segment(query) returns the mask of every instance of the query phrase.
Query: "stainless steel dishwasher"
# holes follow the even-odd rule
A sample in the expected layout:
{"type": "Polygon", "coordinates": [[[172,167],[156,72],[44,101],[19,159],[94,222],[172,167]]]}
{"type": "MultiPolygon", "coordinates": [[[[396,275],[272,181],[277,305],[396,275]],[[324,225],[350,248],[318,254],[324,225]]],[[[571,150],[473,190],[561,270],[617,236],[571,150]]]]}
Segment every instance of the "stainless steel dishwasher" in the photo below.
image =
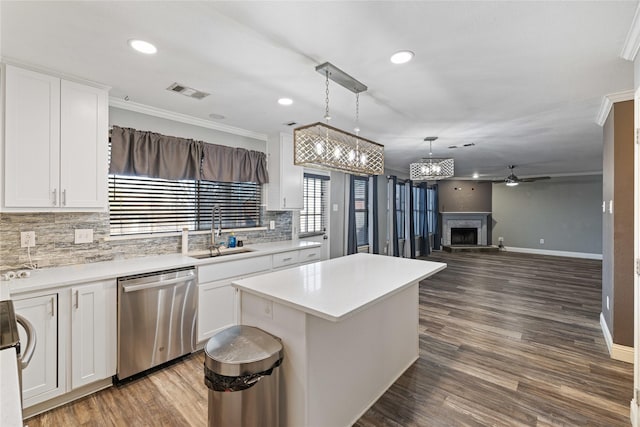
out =
{"type": "Polygon", "coordinates": [[[194,351],[196,343],[197,298],[196,271],[194,267],[183,268],[125,277],[118,279],[118,346],[117,379],[121,380],[194,351]]]}

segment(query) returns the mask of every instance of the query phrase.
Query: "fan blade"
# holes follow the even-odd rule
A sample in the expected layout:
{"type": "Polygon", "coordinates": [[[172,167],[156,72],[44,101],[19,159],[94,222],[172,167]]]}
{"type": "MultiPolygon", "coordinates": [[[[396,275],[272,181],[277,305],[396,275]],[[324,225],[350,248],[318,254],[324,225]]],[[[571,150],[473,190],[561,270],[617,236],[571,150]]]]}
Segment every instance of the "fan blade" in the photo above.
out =
{"type": "Polygon", "coordinates": [[[525,178],[519,179],[519,182],[533,182],[541,180],[546,180],[552,178],[548,176],[542,176],[540,177],[535,177],[525,178]]]}

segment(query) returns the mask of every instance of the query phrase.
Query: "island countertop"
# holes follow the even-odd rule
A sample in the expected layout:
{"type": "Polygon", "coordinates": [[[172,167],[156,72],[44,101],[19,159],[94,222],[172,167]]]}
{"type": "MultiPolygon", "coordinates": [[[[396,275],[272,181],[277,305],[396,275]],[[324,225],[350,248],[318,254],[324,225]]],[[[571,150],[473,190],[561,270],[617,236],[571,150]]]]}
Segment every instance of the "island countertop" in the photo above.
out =
{"type": "Polygon", "coordinates": [[[243,279],[233,281],[232,284],[240,290],[286,305],[315,316],[336,322],[344,319],[366,307],[446,268],[447,264],[435,262],[361,253],[243,279]]]}

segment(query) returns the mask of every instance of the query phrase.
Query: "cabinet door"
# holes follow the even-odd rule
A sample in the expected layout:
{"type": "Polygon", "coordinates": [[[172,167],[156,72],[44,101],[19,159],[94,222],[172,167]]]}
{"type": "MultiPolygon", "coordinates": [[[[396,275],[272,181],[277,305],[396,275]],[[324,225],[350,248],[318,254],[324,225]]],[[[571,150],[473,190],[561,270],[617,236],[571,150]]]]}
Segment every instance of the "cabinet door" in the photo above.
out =
{"type": "MultiPolygon", "coordinates": [[[[22,373],[22,384],[24,407],[44,401],[64,392],[64,386],[63,381],[58,382],[58,335],[57,331],[58,313],[58,294],[52,294],[32,298],[14,299],[15,308],[17,313],[23,316],[32,323],[36,332],[36,345],[34,354],[28,366],[22,373]]],[[[26,334],[20,326],[20,341],[26,343],[26,334]]]]}
{"type": "Polygon", "coordinates": [[[231,280],[215,282],[204,284],[198,286],[198,293],[199,297],[198,304],[198,342],[201,342],[211,337],[218,331],[226,327],[237,324],[237,313],[236,290],[231,285],[231,280]]]}
{"type": "Polygon", "coordinates": [[[4,161],[5,171],[5,196],[4,203],[6,207],[50,207],[58,205],[59,192],[60,92],[60,79],[42,74],[6,65],[5,72],[5,155],[4,161]]]}
{"type": "Polygon", "coordinates": [[[283,209],[303,209],[303,168],[293,164],[294,155],[293,140],[293,135],[281,134],[280,146],[281,154],[281,160],[280,164],[281,168],[281,201],[283,209]]]}
{"type": "Polygon", "coordinates": [[[72,388],[76,388],[110,376],[108,369],[109,352],[115,352],[114,339],[111,335],[116,331],[115,325],[109,325],[108,320],[113,317],[108,316],[107,310],[115,310],[115,301],[107,301],[107,287],[115,289],[115,281],[106,281],[71,288],[71,370],[72,388]]]}
{"type": "Polygon", "coordinates": [[[108,107],[107,92],[104,90],[62,80],[61,85],[60,169],[61,207],[105,208],[107,201],[107,195],[108,107]]]}

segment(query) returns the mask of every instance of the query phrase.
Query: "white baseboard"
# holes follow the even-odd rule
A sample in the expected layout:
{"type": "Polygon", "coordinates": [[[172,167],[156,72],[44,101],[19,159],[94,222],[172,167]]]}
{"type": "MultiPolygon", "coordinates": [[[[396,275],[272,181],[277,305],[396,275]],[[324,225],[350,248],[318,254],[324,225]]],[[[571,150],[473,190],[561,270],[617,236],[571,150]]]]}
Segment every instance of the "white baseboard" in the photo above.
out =
{"type": "Polygon", "coordinates": [[[577,252],[565,251],[547,250],[543,249],[525,248],[511,247],[505,247],[506,251],[522,253],[527,253],[544,255],[566,257],[589,259],[593,259],[602,260],[603,258],[602,254],[577,252]]]}
{"type": "Polygon", "coordinates": [[[633,399],[630,404],[630,419],[632,427],[640,427],[640,413],[636,399],[633,399]]]}
{"type": "Polygon", "coordinates": [[[604,318],[602,311],[600,314],[600,324],[603,334],[608,350],[609,354],[611,354],[612,350],[613,340],[605,319],[604,318]]]}
{"type": "Polygon", "coordinates": [[[600,324],[607,347],[611,358],[617,360],[629,363],[634,363],[634,351],[633,347],[624,346],[622,345],[613,343],[612,337],[606,322],[604,318],[603,313],[600,313],[600,324]]]}

